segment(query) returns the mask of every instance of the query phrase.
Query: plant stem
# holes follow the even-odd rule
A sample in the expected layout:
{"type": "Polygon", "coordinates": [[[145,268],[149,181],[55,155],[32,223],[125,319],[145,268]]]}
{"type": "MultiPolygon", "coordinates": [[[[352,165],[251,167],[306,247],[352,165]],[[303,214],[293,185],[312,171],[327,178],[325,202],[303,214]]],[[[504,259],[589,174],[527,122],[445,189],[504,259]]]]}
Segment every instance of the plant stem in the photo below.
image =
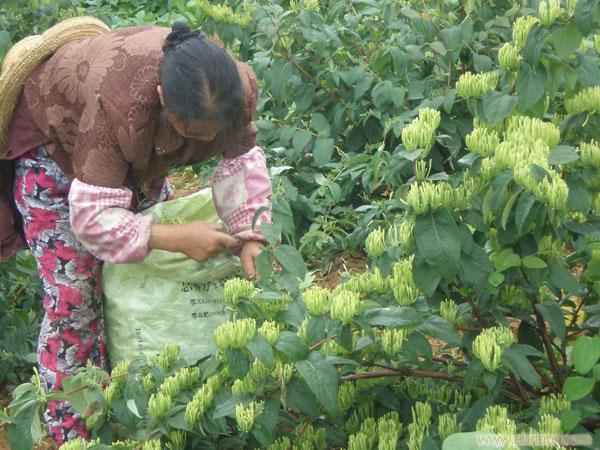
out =
{"type": "Polygon", "coordinates": [[[534,300],[534,306],[533,310],[538,326],[542,339],[542,341],[549,359],[550,367],[555,378],[559,388],[562,390],[563,381],[561,372],[552,347],[552,343],[549,336],[544,320],[540,314],[535,307],[536,302],[534,300]]]}

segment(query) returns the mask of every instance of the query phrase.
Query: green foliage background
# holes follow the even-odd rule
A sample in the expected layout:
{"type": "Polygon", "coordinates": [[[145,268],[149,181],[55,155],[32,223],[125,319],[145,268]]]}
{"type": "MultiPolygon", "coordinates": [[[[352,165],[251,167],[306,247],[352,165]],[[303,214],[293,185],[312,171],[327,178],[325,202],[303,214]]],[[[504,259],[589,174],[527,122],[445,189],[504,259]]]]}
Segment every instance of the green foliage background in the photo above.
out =
{"type": "MultiPolygon", "coordinates": [[[[599,309],[600,231],[600,49],[598,1],[427,1],[323,0],[220,2],[191,1],[133,2],[115,1],[5,2],[0,9],[0,49],[28,33],[41,31],[60,18],[90,13],[117,27],[143,23],[167,24],[181,18],[217,37],[256,70],[262,89],[258,116],[259,140],[267,151],[274,185],[273,225],[262,229],[270,244],[257,263],[262,281],[229,297],[234,324],[224,335],[239,346],[221,346],[219,353],[190,372],[171,347],[155,360],[133,362],[108,374],[90,368],[66,382],[66,394],[45,395],[34,380],[18,388],[7,420],[14,435],[40,437],[37,412],[47,400],[64,395],[83,413],[100,449],[116,438],[131,440],[112,448],[165,448],[291,447],[313,447],[440,449],[443,438],[455,431],[589,433],[598,447],[600,356],[599,309]],[[314,288],[314,269],[324,268],[334,253],[366,248],[369,268],[330,292],[314,288]],[[469,73],[490,75],[493,82],[464,88],[469,73]],[[279,273],[270,271],[275,257],[283,267],[279,273]],[[498,56],[514,47],[513,60],[498,56]],[[537,17],[526,30],[522,17],[537,17]],[[415,144],[410,133],[422,133],[415,144]]],[[[24,259],[1,268],[0,279],[18,279],[23,288],[9,305],[22,305],[6,320],[34,328],[33,288],[17,268],[32,265],[24,259]]],[[[21,358],[30,351],[8,350],[21,358]]],[[[22,334],[22,349],[29,338],[22,334]]]]}

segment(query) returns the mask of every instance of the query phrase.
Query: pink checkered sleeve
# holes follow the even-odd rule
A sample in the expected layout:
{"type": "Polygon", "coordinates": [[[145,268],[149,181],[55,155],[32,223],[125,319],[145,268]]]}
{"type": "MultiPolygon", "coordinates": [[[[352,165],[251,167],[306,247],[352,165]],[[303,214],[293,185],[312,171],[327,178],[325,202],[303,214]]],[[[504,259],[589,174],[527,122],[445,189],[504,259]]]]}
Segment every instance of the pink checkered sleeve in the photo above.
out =
{"type": "Polygon", "coordinates": [[[251,240],[266,241],[260,231],[261,223],[271,223],[270,202],[268,198],[272,192],[271,184],[267,168],[265,155],[260,147],[254,147],[246,153],[234,158],[223,158],[219,164],[214,174],[212,187],[213,199],[219,217],[226,225],[230,234],[245,240],[251,240]],[[261,207],[269,208],[261,213],[257,219],[254,230],[252,226],[254,216],[261,207]]]}
{"type": "Polygon", "coordinates": [[[117,263],[127,263],[143,261],[149,252],[148,244],[152,217],[135,214],[129,210],[132,203],[132,192],[126,188],[108,188],[90,185],[75,179],[72,183],[69,194],[70,222],[75,235],[88,251],[101,260],[117,263]]]}

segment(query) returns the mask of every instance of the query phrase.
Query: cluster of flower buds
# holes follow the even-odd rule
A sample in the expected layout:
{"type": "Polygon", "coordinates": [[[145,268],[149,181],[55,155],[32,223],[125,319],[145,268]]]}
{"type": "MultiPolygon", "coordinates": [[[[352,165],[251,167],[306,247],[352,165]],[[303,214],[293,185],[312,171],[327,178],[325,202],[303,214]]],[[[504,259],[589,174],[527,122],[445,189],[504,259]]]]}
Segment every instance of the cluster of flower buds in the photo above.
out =
{"type": "Polygon", "coordinates": [[[287,364],[280,361],[276,361],[275,366],[273,370],[271,375],[278,380],[279,380],[280,384],[287,384],[291,380],[293,373],[293,364],[287,364]]]}
{"type": "Polygon", "coordinates": [[[367,295],[374,293],[384,294],[387,290],[389,286],[388,280],[382,276],[379,268],[375,267],[372,271],[368,270],[364,272],[357,273],[353,275],[344,283],[339,286],[343,289],[367,295]]]}
{"type": "Polygon", "coordinates": [[[348,435],[356,433],[360,430],[361,425],[363,421],[370,417],[374,416],[374,403],[372,399],[370,399],[360,403],[358,407],[353,411],[351,416],[348,419],[345,424],[344,430],[348,435]]]}
{"type": "Polygon", "coordinates": [[[178,430],[171,430],[168,434],[169,446],[167,447],[171,450],[182,450],[185,448],[186,440],[186,435],[184,431],[178,430]]]}
{"type": "Polygon", "coordinates": [[[370,449],[374,447],[377,441],[378,436],[378,432],[377,421],[373,417],[369,417],[364,420],[361,424],[360,433],[364,434],[367,438],[367,444],[368,444],[366,448],[370,449]]]}
{"type": "Polygon", "coordinates": [[[456,303],[450,299],[444,299],[440,304],[440,316],[449,322],[454,324],[457,323],[457,314],[458,312],[456,303]]]}
{"type": "Polygon", "coordinates": [[[472,397],[470,393],[465,391],[461,389],[455,389],[453,393],[454,397],[453,402],[449,404],[449,409],[454,412],[462,409],[466,409],[471,403],[472,397]]]}
{"type": "Polygon", "coordinates": [[[326,435],[325,428],[319,428],[315,430],[312,424],[304,423],[299,423],[293,431],[294,445],[286,448],[288,450],[292,448],[297,449],[303,449],[326,450],[327,446],[326,435]]]}
{"type": "Polygon", "coordinates": [[[443,182],[434,183],[427,181],[418,185],[414,183],[411,185],[405,201],[411,208],[415,214],[423,214],[431,210],[435,210],[444,208],[454,206],[455,195],[453,189],[450,184],[443,182]]]}
{"type": "Polygon", "coordinates": [[[511,306],[521,309],[526,310],[530,310],[532,305],[525,294],[524,294],[523,290],[518,287],[514,286],[504,286],[501,292],[501,304],[511,306]]]}
{"type": "Polygon", "coordinates": [[[563,394],[551,394],[540,398],[540,406],[539,410],[540,414],[556,414],[561,412],[566,411],[571,409],[571,401],[566,398],[563,394]]]}
{"type": "Polygon", "coordinates": [[[504,347],[509,346],[514,343],[514,337],[510,329],[499,326],[485,329],[475,339],[472,346],[473,354],[479,358],[485,368],[489,371],[494,371],[501,365],[501,357],[504,347]]]}
{"type": "Polygon", "coordinates": [[[329,311],[331,307],[332,293],[327,289],[317,286],[313,286],[303,292],[302,297],[309,313],[314,316],[319,316],[329,311]]]}
{"type": "Polygon", "coordinates": [[[403,329],[385,328],[382,333],[381,337],[382,345],[384,351],[389,358],[397,354],[401,351],[402,344],[406,337],[409,333],[407,329],[403,329]]]}
{"type": "Polygon", "coordinates": [[[553,445],[549,445],[545,448],[561,448],[558,443],[559,436],[563,433],[560,419],[552,415],[548,414],[542,414],[539,419],[538,424],[538,430],[540,435],[549,436],[553,437],[555,441],[553,445]]]}
{"type": "Polygon", "coordinates": [[[343,415],[351,408],[355,401],[356,397],[356,390],[355,385],[351,382],[345,382],[338,387],[337,399],[338,409],[339,413],[343,415]]]}
{"type": "Polygon", "coordinates": [[[257,402],[251,401],[246,408],[241,404],[236,405],[235,413],[238,429],[239,431],[247,433],[251,430],[257,417],[261,414],[264,408],[264,402],[257,402]]]}
{"type": "Polygon", "coordinates": [[[230,348],[235,348],[240,349],[245,347],[255,335],[256,329],[256,321],[251,318],[246,318],[231,322],[227,322],[221,325],[215,330],[214,335],[216,346],[221,352],[225,352],[230,348]]]}
{"type": "Polygon", "coordinates": [[[100,444],[100,439],[95,439],[89,442],[85,441],[82,437],[77,437],[77,438],[66,442],[60,446],[60,450],[85,450],[91,447],[96,446],[100,444]]]}
{"type": "Polygon", "coordinates": [[[255,392],[257,384],[272,374],[272,370],[263,364],[259,359],[255,359],[251,365],[248,372],[244,378],[235,380],[232,386],[232,393],[236,395],[247,392],[250,393],[255,392]]]}
{"type": "Polygon", "coordinates": [[[360,305],[360,297],[357,293],[349,291],[340,290],[333,295],[330,314],[332,318],[340,320],[343,324],[348,325],[359,311],[360,305]]]}
{"type": "Polygon", "coordinates": [[[513,169],[518,166],[523,167],[528,169],[532,163],[549,170],[548,160],[549,148],[542,140],[537,140],[532,144],[525,142],[518,142],[511,140],[502,142],[497,148],[495,156],[493,160],[496,165],[497,170],[513,169]]]}
{"type": "Polygon", "coordinates": [[[596,34],[594,37],[595,48],[597,53],[600,54],[600,34],[596,34]]]}
{"type": "Polygon", "coordinates": [[[490,91],[494,90],[498,82],[499,76],[498,72],[489,72],[477,74],[474,74],[469,71],[461,75],[456,82],[456,89],[457,95],[463,98],[477,98],[490,91]]]}
{"type": "Polygon", "coordinates": [[[296,332],[296,335],[301,339],[306,342],[309,340],[308,333],[309,318],[307,316],[301,323],[296,332]]]}
{"type": "Polygon", "coordinates": [[[376,258],[384,254],[387,248],[385,237],[385,232],[380,226],[378,228],[370,232],[365,241],[365,248],[368,256],[372,258],[376,258]]]}
{"type": "Polygon", "coordinates": [[[149,393],[153,392],[156,386],[155,387],[154,379],[152,373],[148,372],[143,378],[143,384],[145,391],[149,393]]]}
{"type": "Polygon", "coordinates": [[[279,337],[280,333],[280,329],[278,324],[273,321],[264,321],[261,326],[257,331],[258,335],[265,339],[270,345],[274,345],[277,341],[279,337]]]}
{"type": "Polygon", "coordinates": [[[582,164],[594,167],[600,170],[600,143],[594,140],[590,141],[592,142],[586,143],[580,143],[580,156],[582,164]]]}
{"type": "Polygon", "coordinates": [[[209,377],[204,384],[194,395],[191,401],[187,404],[184,417],[188,425],[193,426],[200,422],[201,418],[210,407],[212,405],[214,394],[221,386],[223,382],[224,374],[217,374],[209,377]]]}
{"type": "Polygon", "coordinates": [[[292,448],[292,444],[290,440],[287,436],[285,436],[278,439],[273,443],[267,447],[267,450],[288,450],[292,448]]]}
{"type": "Polygon", "coordinates": [[[568,193],[569,193],[567,184],[563,179],[557,176],[553,176],[551,179],[545,178],[534,187],[533,193],[537,200],[545,203],[553,209],[563,211],[567,208],[568,193]]]}
{"type": "Polygon", "coordinates": [[[225,301],[231,305],[235,305],[239,303],[241,299],[252,299],[256,295],[256,291],[253,282],[245,279],[241,279],[236,277],[225,282],[223,294],[225,301]]]}
{"type": "Polygon", "coordinates": [[[399,414],[395,411],[387,413],[378,419],[378,434],[379,442],[378,446],[379,450],[395,450],[397,447],[397,443],[402,431],[402,424],[399,419],[399,414]]]}
{"type": "Polygon", "coordinates": [[[281,299],[270,301],[264,301],[256,302],[255,300],[255,305],[257,305],[264,316],[271,318],[275,317],[278,313],[282,311],[287,310],[291,298],[288,293],[282,293],[281,299]]]}
{"type": "Polygon", "coordinates": [[[486,410],[485,416],[476,423],[476,431],[483,431],[505,435],[514,435],[516,432],[516,427],[515,422],[508,417],[508,412],[506,407],[498,405],[491,405],[486,410]]]}
{"type": "Polygon", "coordinates": [[[181,369],[175,374],[165,379],[158,389],[158,393],[162,393],[172,398],[176,397],[181,392],[190,389],[200,381],[200,371],[198,367],[194,368],[186,367],[181,369]]]}
{"type": "Polygon", "coordinates": [[[156,362],[159,366],[164,372],[168,372],[174,367],[178,360],[180,355],[180,349],[178,345],[172,344],[166,344],[163,348],[161,352],[158,356],[156,362]]]}
{"type": "Polygon", "coordinates": [[[109,408],[121,393],[126,382],[126,376],[128,372],[128,361],[120,361],[112,370],[110,375],[111,381],[109,385],[104,389],[103,394],[109,408]]]}
{"type": "Polygon", "coordinates": [[[421,157],[426,156],[434,142],[435,132],[441,121],[441,116],[439,111],[429,108],[423,108],[419,110],[419,116],[413,120],[410,124],[403,129],[401,135],[404,146],[408,151],[413,151],[418,149],[422,149],[421,157]]]}
{"type": "Polygon", "coordinates": [[[519,50],[515,46],[510,43],[506,43],[498,50],[498,59],[501,66],[505,69],[511,71],[517,71],[520,66],[520,61],[519,50]]]}
{"type": "Polygon", "coordinates": [[[411,378],[407,378],[400,388],[405,395],[415,400],[420,400],[425,399],[434,403],[449,404],[452,397],[455,392],[455,388],[451,383],[437,380],[435,382],[429,379],[411,378]]]}
{"type": "Polygon", "coordinates": [[[422,159],[419,159],[415,161],[414,167],[414,171],[416,180],[421,181],[426,179],[429,175],[431,171],[432,164],[432,160],[426,161],[422,159]]]}
{"type": "Polygon", "coordinates": [[[513,39],[515,46],[519,49],[523,48],[527,40],[527,38],[532,27],[537,23],[538,23],[538,19],[532,16],[523,16],[516,19],[513,28],[513,39]]]}
{"type": "Polygon", "coordinates": [[[153,439],[148,441],[144,442],[143,446],[143,450],[162,450],[162,447],[160,439],[153,439]]]}
{"type": "Polygon", "coordinates": [[[600,112],[600,86],[595,86],[586,88],[573,97],[565,100],[565,107],[570,116],[584,112],[600,112]]]}
{"type": "Polygon", "coordinates": [[[304,10],[314,11],[318,12],[320,8],[319,0],[290,0],[290,8],[297,12],[306,11],[304,10]]]}
{"type": "Polygon", "coordinates": [[[500,141],[498,134],[495,130],[484,127],[480,127],[478,128],[474,128],[472,132],[465,137],[466,144],[469,150],[485,157],[488,157],[493,155],[497,146],[499,145],[500,141]]]}
{"type": "Polygon", "coordinates": [[[440,439],[443,442],[447,437],[451,435],[459,432],[459,426],[458,426],[456,414],[450,413],[446,413],[439,416],[438,431],[440,439]]]}
{"type": "Polygon", "coordinates": [[[156,419],[160,419],[166,416],[172,406],[172,400],[170,396],[164,393],[160,392],[159,393],[151,395],[148,402],[148,414],[152,417],[156,419]]]}
{"type": "Polygon", "coordinates": [[[343,347],[334,340],[329,340],[323,344],[320,348],[320,352],[327,356],[347,356],[349,352],[346,348],[343,347]]]}
{"type": "Polygon", "coordinates": [[[525,116],[514,116],[508,119],[507,129],[503,138],[507,141],[535,143],[536,141],[541,140],[550,148],[556,147],[560,140],[560,130],[558,126],[550,122],[545,122],[537,118],[525,116]]]}
{"type": "Polygon", "coordinates": [[[426,402],[417,402],[412,409],[412,421],[408,426],[409,439],[407,444],[409,450],[421,450],[422,440],[428,435],[432,412],[430,404],[426,402]]]}
{"type": "Polygon", "coordinates": [[[552,25],[559,16],[561,12],[560,4],[558,0],[541,0],[539,4],[539,15],[540,21],[543,25],[548,26],[552,25]]]}
{"type": "Polygon", "coordinates": [[[349,436],[348,445],[347,450],[364,450],[372,448],[369,437],[363,432],[359,432],[349,436]]]}
{"type": "Polygon", "coordinates": [[[414,282],[412,269],[414,254],[409,257],[399,260],[393,265],[391,276],[389,280],[396,302],[401,305],[409,305],[414,303],[417,299],[419,292],[414,282]]]}
{"type": "Polygon", "coordinates": [[[566,0],[566,4],[567,10],[570,16],[573,16],[575,11],[575,10],[578,0],[566,0]]]}
{"type": "Polygon", "coordinates": [[[201,16],[210,18],[217,23],[225,24],[238,25],[243,27],[249,24],[251,18],[249,14],[241,14],[234,12],[230,6],[226,4],[220,4],[212,2],[208,0],[197,0],[194,4],[195,8],[197,8],[198,12],[201,16]]]}
{"type": "Polygon", "coordinates": [[[390,227],[387,232],[387,241],[391,246],[396,247],[402,246],[405,250],[409,251],[412,245],[414,238],[413,234],[415,221],[414,217],[411,215],[405,215],[403,221],[399,224],[395,224],[390,227]]]}

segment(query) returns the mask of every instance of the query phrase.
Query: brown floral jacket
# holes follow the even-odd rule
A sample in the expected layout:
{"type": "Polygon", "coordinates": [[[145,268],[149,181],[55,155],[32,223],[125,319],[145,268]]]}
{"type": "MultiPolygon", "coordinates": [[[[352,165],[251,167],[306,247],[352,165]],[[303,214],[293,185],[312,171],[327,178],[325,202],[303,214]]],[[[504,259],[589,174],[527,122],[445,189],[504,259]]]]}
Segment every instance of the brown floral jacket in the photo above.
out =
{"type": "MultiPolygon", "coordinates": [[[[27,81],[10,129],[8,150],[2,159],[12,160],[42,143],[66,174],[89,184],[107,187],[131,186],[143,191],[149,191],[167,172],[170,167],[193,164],[218,155],[233,157],[243,154],[255,145],[256,128],[252,121],[258,99],[258,86],[254,73],[248,65],[236,61],[243,85],[246,100],[244,129],[229,133],[220,133],[211,143],[184,139],[160,116],[161,109],[157,89],[163,53],[162,47],[170,29],[150,26],[120,29],[64,45],[51,57],[37,68],[27,81]],[[243,136],[243,142],[239,142],[240,132],[243,136]]],[[[0,182],[0,188],[5,192],[4,199],[0,198],[0,260],[9,258],[14,252],[16,216],[8,217],[6,207],[10,204],[9,173],[0,182]]],[[[5,162],[0,171],[10,172],[5,162]]]]}

